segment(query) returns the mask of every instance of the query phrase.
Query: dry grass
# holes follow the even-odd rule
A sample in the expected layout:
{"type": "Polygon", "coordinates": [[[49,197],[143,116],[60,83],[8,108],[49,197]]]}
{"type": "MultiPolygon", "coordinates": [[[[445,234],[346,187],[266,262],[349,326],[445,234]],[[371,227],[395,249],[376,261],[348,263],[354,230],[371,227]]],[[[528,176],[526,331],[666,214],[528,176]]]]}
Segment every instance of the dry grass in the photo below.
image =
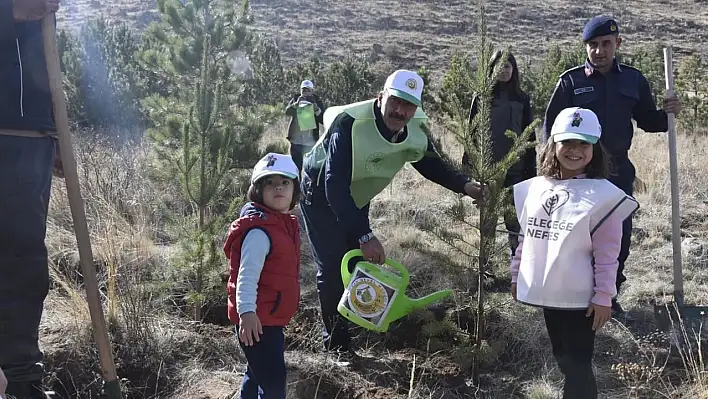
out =
{"type": "MultiPolygon", "coordinates": [[[[408,165],[372,204],[372,223],[391,257],[400,261],[411,270],[411,297],[419,297],[440,289],[455,287],[455,293],[447,305],[448,332],[430,335],[431,316],[423,311],[395,324],[386,336],[362,331],[357,336],[365,366],[349,370],[328,362],[319,352],[319,327],[314,276],[315,270],[305,237],[303,251],[303,305],[287,332],[290,397],[298,398],[457,398],[558,397],[562,378],[551,355],[540,312],[511,302],[506,285],[506,263],[500,262],[494,270],[498,282],[491,289],[488,306],[490,339],[485,343],[482,387],[472,387],[467,369],[469,353],[464,350],[474,316],[470,309],[473,300],[465,293],[476,288],[476,277],[469,267],[469,259],[420,228],[448,220],[442,209],[456,205],[460,198],[423,178],[408,165]]],[[[230,328],[198,326],[174,315],[176,298],[171,283],[174,271],[170,264],[176,232],[171,226],[179,221],[185,205],[175,200],[175,193],[147,178],[149,151],[144,144],[120,148],[94,139],[77,139],[76,144],[93,247],[106,306],[115,316],[109,322],[119,368],[129,397],[158,398],[180,395],[202,398],[226,398],[238,391],[244,363],[230,328]],[[109,290],[113,278],[115,290],[109,290]]],[[[627,269],[629,280],[620,298],[633,318],[614,321],[598,336],[596,370],[603,397],[620,398],[706,397],[704,368],[696,350],[682,357],[668,351],[666,339],[651,333],[654,329],[649,302],[671,294],[670,191],[666,135],[639,134],[631,155],[648,190],[638,195],[642,208],[635,222],[636,236],[627,269]]],[[[64,188],[60,182],[54,186],[48,234],[53,286],[42,328],[42,338],[51,372],[49,382],[57,392],[82,397],[97,397],[100,390],[100,376],[77,264],[77,255],[64,188]]],[[[705,285],[706,249],[708,168],[705,163],[707,138],[679,136],[678,144],[687,300],[699,304],[708,304],[705,285]]],[[[279,120],[263,139],[262,146],[282,139],[285,123],[279,120]]],[[[452,138],[443,135],[443,148],[456,160],[461,155],[452,138]]],[[[457,228],[474,245],[477,232],[457,228]]],[[[470,210],[472,221],[475,213],[467,199],[462,200],[470,210]]]]}
{"type": "MultiPolygon", "coordinates": [[[[434,77],[439,77],[454,51],[468,51],[475,36],[476,2],[453,0],[430,1],[378,0],[350,1],[311,0],[257,0],[251,2],[257,31],[268,34],[275,38],[286,61],[298,61],[312,54],[322,54],[326,59],[339,58],[347,54],[361,55],[392,68],[399,67],[416,68],[424,65],[430,67],[434,77]]],[[[625,39],[624,46],[631,51],[658,40],[671,42],[676,48],[678,57],[683,53],[694,51],[708,52],[708,7],[697,4],[695,0],[626,0],[619,2],[588,1],[580,5],[563,0],[517,2],[510,0],[488,1],[489,25],[492,39],[498,44],[511,44],[521,57],[539,59],[547,47],[554,43],[575,44],[585,21],[594,15],[602,13],[614,15],[619,21],[625,39]]],[[[154,0],[118,0],[108,3],[91,0],[64,0],[58,18],[59,28],[78,29],[88,18],[103,15],[110,21],[128,22],[140,29],[158,18],[154,0]]]]}
{"type": "MultiPolygon", "coordinates": [[[[425,230],[450,221],[444,210],[459,206],[459,197],[424,179],[408,165],[372,204],[372,224],[390,254],[411,270],[411,296],[418,297],[452,286],[457,290],[448,305],[448,329],[439,337],[429,337],[430,314],[418,314],[396,323],[385,336],[361,331],[356,340],[366,361],[364,368],[344,369],[321,356],[314,263],[303,235],[303,306],[287,332],[290,398],[557,398],[563,380],[551,355],[540,312],[512,303],[506,288],[506,264],[500,261],[493,270],[496,280],[489,297],[488,312],[490,320],[481,388],[472,387],[465,365],[469,360],[467,327],[473,320],[468,292],[476,288],[476,276],[469,267],[469,259],[425,230]]],[[[244,366],[240,351],[229,327],[197,326],[183,319],[172,256],[188,210],[172,186],[155,183],[146,173],[150,164],[149,148],[143,144],[122,147],[93,139],[80,139],[76,147],[95,258],[106,309],[112,316],[110,324],[119,372],[130,398],[227,398],[238,392],[244,366]]],[[[636,218],[633,248],[626,270],[629,280],[620,298],[632,318],[613,321],[597,338],[596,371],[603,398],[708,398],[708,384],[698,350],[683,356],[668,351],[664,338],[655,335],[651,301],[671,299],[671,239],[670,194],[667,135],[638,134],[631,155],[647,191],[637,195],[642,207],[636,218]]],[[[304,54],[320,53],[330,60],[348,53],[362,55],[388,68],[430,66],[434,77],[439,78],[453,51],[470,49],[474,34],[475,3],[460,1],[365,1],[353,2],[280,0],[252,2],[258,30],[275,36],[286,61],[301,60],[304,54]]],[[[691,0],[669,1],[629,0],[608,5],[598,1],[585,2],[582,7],[561,0],[516,2],[501,0],[489,4],[489,25],[496,43],[512,43],[517,54],[538,59],[551,43],[574,43],[585,19],[604,11],[618,17],[630,51],[658,39],[670,41],[679,53],[708,50],[708,9],[691,0]]],[[[100,398],[100,374],[83,293],[71,217],[63,184],[57,181],[53,191],[47,238],[52,264],[52,285],[41,333],[50,371],[48,382],[63,397],[100,398]]],[[[678,141],[686,301],[708,305],[708,216],[708,138],[681,136],[678,141]]],[[[104,13],[110,20],[127,21],[141,28],[156,17],[154,1],[120,0],[110,3],[87,0],[65,0],[58,27],[77,28],[89,17],[104,13]]],[[[261,144],[283,147],[287,123],[283,119],[270,127],[261,144]]],[[[454,139],[438,130],[445,151],[458,160],[462,153],[454,139]]],[[[473,253],[478,236],[473,229],[449,226],[469,242],[467,249],[473,253]]],[[[460,200],[470,212],[470,223],[476,214],[467,198],[460,200]]]]}
{"type": "MultiPolygon", "coordinates": [[[[633,252],[627,266],[629,280],[639,279],[643,284],[631,284],[623,294],[623,300],[632,303],[644,303],[645,299],[660,295],[671,295],[673,291],[671,284],[672,268],[671,233],[671,201],[668,144],[667,135],[641,134],[635,141],[631,156],[635,163],[638,175],[647,185],[647,192],[636,195],[642,207],[635,223],[636,235],[633,252]]],[[[705,138],[680,136],[677,143],[679,176],[683,258],[685,273],[686,301],[696,304],[708,304],[708,291],[705,284],[708,275],[705,271],[708,257],[705,240],[705,235],[708,230],[708,165],[702,161],[708,154],[705,144],[705,138]]]]}

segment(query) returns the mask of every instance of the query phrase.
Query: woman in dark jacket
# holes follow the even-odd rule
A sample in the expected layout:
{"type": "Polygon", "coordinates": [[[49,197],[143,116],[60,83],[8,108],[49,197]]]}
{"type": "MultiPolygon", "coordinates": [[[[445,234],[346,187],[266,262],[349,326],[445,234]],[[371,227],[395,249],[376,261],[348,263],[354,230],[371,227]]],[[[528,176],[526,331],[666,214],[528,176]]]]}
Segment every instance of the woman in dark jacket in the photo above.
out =
{"type": "MultiPolygon", "coordinates": [[[[529,96],[521,90],[519,71],[515,57],[509,52],[506,60],[501,60],[502,52],[497,50],[490,61],[490,70],[494,70],[500,61],[504,61],[493,90],[493,99],[490,116],[491,128],[492,157],[495,162],[501,161],[511,149],[513,140],[506,136],[506,131],[511,130],[520,136],[523,132],[532,122],[532,114],[529,96]]],[[[509,169],[505,178],[504,187],[509,187],[519,182],[536,176],[536,150],[533,146],[527,150],[518,162],[509,169]]],[[[509,232],[509,244],[513,255],[518,245],[518,239],[517,235],[520,231],[520,226],[515,214],[506,211],[504,216],[506,228],[509,232]]],[[[469,121],[473,120],[477,112],[479,97],[475,94],[470,108],[469,121]]],[[[462,162],[468,163],[468,156],[464,152],[462,162]]],[[[533,133],[528,140],[535,142],[537,137],[533,133]]]]}

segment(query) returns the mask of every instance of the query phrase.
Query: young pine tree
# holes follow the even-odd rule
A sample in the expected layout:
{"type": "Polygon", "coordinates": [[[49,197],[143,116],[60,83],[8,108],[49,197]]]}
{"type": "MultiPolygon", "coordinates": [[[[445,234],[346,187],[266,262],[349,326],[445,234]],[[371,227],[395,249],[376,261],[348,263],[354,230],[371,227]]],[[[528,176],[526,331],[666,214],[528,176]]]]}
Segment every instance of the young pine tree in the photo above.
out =
{"type": "Polygon", "coordinates": [[[153,95],[143,102],[155,125],[148,133],[153,142],[157,160],[157,175],[170,184],[176,181],[183,197],[192,211],[187,216],[190,225],[182,240],[181,262],[189,288],[189,299],[194,308],[194,319],[200,322],[204,294],[217,277],[216,271],[223,268],[223,261],[214,240],[228,215],[220,217],[215,209],[225,211],[231,176],[236,168],[251,168],[259,157],[257,144],[263,129],[245,109],[237,106],[240,83],[228,68],[228,55],[247,47],[250,42],[250,36],[242,24],[243,17],[226,9],[215,0],[196,0],[183,3],[175,0],[158,0],[158,8],[163,15],[162,22],[151,27],[149,33],[154,44],[143,56],[143,60],[162,76],[164,82],[170,82],[169,96],[153,95]]]}
{"type": "Polygon", "coordinates": [[[547,106],[561,74],[568,69],[581,65],[585,62],[586,54],[584,45],[581,44],[576,46],[564,49],[557,45],[551,46],[541,64],[536,66],[529,59],[522,81],[522,89],[531,96],[532,113],[535,115],[544,115],[547,106]]]}
{"type": "Polygon", "coordinates": [[[682,96],[681,100],[684,105],[684,110],[679,119],[681,124],[693,132],[697,132],[701,128],[708,129],[708,79],[704,72],[708,63],[701,60],[700,56],[693,55],[682,60],[679,65],[676,83],[676,91],[682,96]]]}
{"type": "Polygon", "coordinates": [[[284,86],[285,75],[282,64],[281,55],[277,45],[273,39],[269,37],[261,37],[253,48],[248,57],[251,71],[251,75],[247,83],[245,82],[243,91],[240,97],[240,102],[242,105],[253,104],[261,104],[266,105],[281,104],[284,98],[288,97],[292,89],[284,86]]]}
{"type": "MultiPolygon", "coordinates": [[[[509,152],[500,162],[494,162],[492,158],[491,125],[490,115],[493,97],[493,91],[502,63],[497,63],[493,71],[489,61],[494,53],[492,44],[488,37],[484,1],[480,7],[477,41],[474,51],[477,65],[473,75],[469,78],[459,75],[462,79],[446,81],[449,86],[458,88],[444,99],[449,118],[446,128],[469,155],[469,163],[461,165],[464,172],[489,187],[489,194],[486,201],[479,209],[479,218],[475,227],[479,233],[478,255],[476,259],[477,279],[477,291],[476,296],[477,314],[474,339],[473,377],[478,382],[480,371],[480,361],[486,356],[485,351],[489,346],[485,336],[485,282],[492,269],[492,263],[495,258],[501,258],[505,269],[508,265],[508,256],[496,256],[508,251],[506,244],[500,245],[496,243],[496,233],[499,217],[510,208],[510,190],[502,187],[507,172],[522,156],[530,145],[529,140],[539,121],[534,122],[519,136],[513,132],[506,132],[513,142],[509,152]],[[473,119],[469,120],[470,100],[466,97],[475,92],[478,99],[478,110],[473,119]]],[[[458,206],[456,218],[465,225],[472,226],[466,220],[469,215],[464,206],[458,206]]],[[[438,237],[455,237],[438,231],[438,237]]],[[[507,58],[507,50],[501,56],[502,61],[507,58]]]]}
{"type": "Polygon", "coordinates": [[[141,93],[142,82],[135,57],[139,48],[138,39],[126,24],[109,25],[102,17],[90,21],[75,34],[62,31],[59,36],[58,44],[62,70],[66,79],[70,119],[83,127],[101,127],[111,133],[115,128],[122,129],[139,128],[144,121],[137,103],[141,93]]]}
{"type": "Polygon", "coordinates": [[[453,118],[458,110],[457,103],[463,104],[470,104],[472,100],[474,83],[473,82],[475,70],[467,53],[457,52],[451,58],[450,65],[443,78],[443,81],[439,93],[440,101],[439,105],[440,109],[447,118],[453,118]]]}

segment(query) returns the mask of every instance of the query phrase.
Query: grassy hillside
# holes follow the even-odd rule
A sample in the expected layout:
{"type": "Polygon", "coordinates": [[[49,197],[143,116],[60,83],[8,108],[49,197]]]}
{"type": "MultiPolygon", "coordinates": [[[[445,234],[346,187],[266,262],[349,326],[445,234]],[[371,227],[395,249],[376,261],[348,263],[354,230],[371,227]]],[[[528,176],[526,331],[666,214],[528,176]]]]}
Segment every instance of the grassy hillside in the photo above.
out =
{"type": "MultiPolygon", "coordinates": [[[[254,0],[252,6],[257,30],[274,37],[287,60],[299,60],[317,52],[327,57],[339,57],[351,53],[389,59],[396,66],[414,67],[426,65],[434,69],[446,66],[452,52],[469,49],[475,33],[476,2],[459,0],[423,1],[389,0],[340,1],[322,0],[254,0]]],[[[581,4],[568,0],[528,1],[497,0],[488,4],[489,25],[493,40],[501,44],[513,44],[515,52],[527,57],[538,57],[552,43],[574,43],[581,34],[584,21],[601,12],[617,17],[628,50],[659,40],[672,43],[678,52],[708,51],[708,5],[702,0],[627,0],[619,2],[588,1],[581,4]]],[[[63,0],[64,11],[59,20],[60,28],[76,29],[88,18],[102,14],[110,20],[127,22],[141,29],[157,17],[154,0],[118,0],[109,3],[92,0],[63,0]]]]}
{"type": "MultiPolygon", "coordinates": [[[[511,301],[507,264],[499,257],[490,284],[488,339],[483,349],[482,384],[475,387],[471,380],[469,341],[474,325],[473,299],[466,293],[475,290],[476,279],[467,259],[430,232],[441,226],[452,227],[471,243],[477,242],[476,232],[453,225],[448,213],[460,204],[457,196],[422,178],[408,166],[371,205],[372,225],[390,255],[411,270],[410,296],[419,297],[440,289],[453,287],[456,293],[444,305],[444,320],[436,312],[419,312],[396,323],[386,335],[357,330],[355,341],[363,362],[343,367],[322,354],[314,266],[304,233],[302,260],[303,299],[298,314],[286,332],[290,398],[317,399],[530,398],[558,398],[562,379],[553,359],[540,312],[511,301]]],[[[224,290],[213,293],[204,324],[192,323],[174,280],[178,267],[172,260],[188,214],[174,187],[159,184],[148,178],[150,148],[147,143],[119,146],[97,138],[76,135],[75,144],[86,207],[119,373],[130,398],[229,398],[238,392],[245,360],[225,319],[224,290]]],[[[671,300],[671,230],[667,135],[638,133],[631,154],[645,189],[636,195],[642,207],[635,220],[634,242],[626,270],[628,279],[620,299],[628,311],[626,318],[611,321],[597,339],[596,371],[602,398],[708,398],[702,347],[687,354],[671,350],[666,335],[656,332],[651,303],[671,300]]],[[[257,29],[276,38],[287,60],[303,59],[316,51],[330,58],[353,52],[389,63],[391,67],[428,65],[439,77],[453,51],[472,46],[474,3],[461,1],[388,1],[264,0],[252,2],[257,29]]],[[[101,398],[98,357],[91,336],[66,191],[61,180],[53,186],[47,240],[51,258],[52,286],[40,334],[48,365],[47,383],[62,397],[101,398]]],[[[682,132],[678,140],[686,300],[698,304],[708,304],[708,165],[708,137],[682,132]]],[[[602,11],[601,2],[588,2],[584,9],[570,1],[527,1],[517,5],[501,0],[490,5],[490,27],[497,43],[513,43],[516,53],[538,60],[551,43],[574,43],[586,18],[602,11]]],[[[609,10],[619,18],[629,49],[660,39],[672,42],[679,52],[708,51],[708,6],[702,1],[622,1],[609,10]]],[[[109,19],[127,21],[140,29],[156,17],[153,2],[117,0],[111,3],[83,0],[65,0],[59,28],[78,28],[89,17],[104,13],[109,19]]],[[[269,126],[260,146],[281,142],[288,123],[284,118],[269,126]]],[[[458,160],[462,152],[451,136],[437,125],[432,132],[442,139],[443,150],[458,160]]]]}

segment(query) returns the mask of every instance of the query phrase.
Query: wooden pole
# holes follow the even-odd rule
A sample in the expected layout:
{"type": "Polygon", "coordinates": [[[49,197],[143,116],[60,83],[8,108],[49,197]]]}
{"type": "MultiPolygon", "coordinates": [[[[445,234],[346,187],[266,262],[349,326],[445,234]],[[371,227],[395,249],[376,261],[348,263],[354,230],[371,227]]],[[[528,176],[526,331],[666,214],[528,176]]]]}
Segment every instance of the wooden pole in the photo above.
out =
{"type": "Polygon", "coordinates": [[[122,398],[100,298],[89,233],[72,145],[66,102],[62,85],[62,77],[56,40],[55,14],[51,13],[42,19],[42,31],[44,46],[44,51],[52,99],[60,152],[63,165],[66,185],[79,252],[80,263],[82,268],[88,303],[93,329],[94,339],[98,347],[99,356],[107,394],[109,399],[118,399],[122,398]]]}
{"type": "MultiPolygon", "coordinates": [[[[671,189],[672,221],[673,263],[674,299],[678,307],[683,307],[684,303],[684,293],[682,269],[682,257],[679,200],[678,170],[677,149],[675,125],[675,115],[672,113],[668,113],[668,130],[670,165],[671,189]]],[[[664,57],[665,75],[667,95],[674,96],[673,62],[671,46],[664,49],[664,57]]]]}

